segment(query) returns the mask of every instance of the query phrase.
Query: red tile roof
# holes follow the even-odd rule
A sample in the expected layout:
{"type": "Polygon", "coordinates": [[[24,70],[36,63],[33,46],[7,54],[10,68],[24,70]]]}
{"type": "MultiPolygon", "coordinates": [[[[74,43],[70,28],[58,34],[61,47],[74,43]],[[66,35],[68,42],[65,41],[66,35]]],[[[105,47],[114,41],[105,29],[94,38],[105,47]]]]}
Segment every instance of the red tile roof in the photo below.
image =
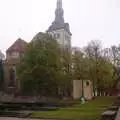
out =
{"type": "Polygon", "coordinates": [[[27,42],[23,40],[20,38],[18,39],[8,48],[6,52],[14,52],[12,51],[19,52],[24,52],[25,50],[25,46],[27,43],[27,42]]]}

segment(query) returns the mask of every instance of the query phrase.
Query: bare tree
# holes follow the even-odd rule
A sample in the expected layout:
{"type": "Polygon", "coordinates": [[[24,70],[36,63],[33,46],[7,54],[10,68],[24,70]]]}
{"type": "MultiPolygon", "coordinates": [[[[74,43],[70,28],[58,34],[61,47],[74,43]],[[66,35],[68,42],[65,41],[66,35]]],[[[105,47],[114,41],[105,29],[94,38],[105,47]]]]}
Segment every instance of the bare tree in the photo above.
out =
{"type": "Polygon", "coordinates": [[[90,41],[85,49],[86,56],[88,57],[90,62],[89,67],[89,71],[91,75],[91,79],[93,80],[93,89],[94,95],[95,97],[95,91],[97,90],[94,90],[98,88],[97,84],[99,84],[98,71],[99,71],[98,66],[98,61],[101,56],[101,47],[102,49],[101,41],[97,40],[93,40],[91,41],[90,41]],[[92,71],[91,69],[92,67],[92,71]]]}

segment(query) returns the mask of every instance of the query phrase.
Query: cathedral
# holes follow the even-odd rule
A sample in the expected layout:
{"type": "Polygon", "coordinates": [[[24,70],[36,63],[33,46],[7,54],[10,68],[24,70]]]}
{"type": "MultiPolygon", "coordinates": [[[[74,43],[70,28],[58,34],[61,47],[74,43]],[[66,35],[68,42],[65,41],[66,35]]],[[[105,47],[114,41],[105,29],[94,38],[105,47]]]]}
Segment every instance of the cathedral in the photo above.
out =
{"type": "MultiPolygon", "coordinates": [[[[7,49],[6,54],[6,59],[4,61],[4,74],[5,72],[4,79],[4,87],[6,92],[15,92],[20,89],[20,85],[19,80],[17,80],[16,66],[18,62],[19,64],[20,59],[23,55],[25,51],[25,46],[28,43],[20,38],[17,40],[7,49]]],[[[57,40],[61,47],[62,48],[66,48],[71,49],[71,37],[72,35],[70,31],[69,24],[67,23],[65,23],[64,16],[64,11],[62,5],[62,0],[57,0],[57,6],[55,12],[55,19],[50,26],[46,32],[47,33],[51,35],[51,36],[57,40]]],[[[38,34],[33,37],[32,41],[35,41],[37,38],[41,37],[41,32],[38,33],[38,34]]],[[[1,55],[2,57],[4,56],[2,55],[1,55]]]]}

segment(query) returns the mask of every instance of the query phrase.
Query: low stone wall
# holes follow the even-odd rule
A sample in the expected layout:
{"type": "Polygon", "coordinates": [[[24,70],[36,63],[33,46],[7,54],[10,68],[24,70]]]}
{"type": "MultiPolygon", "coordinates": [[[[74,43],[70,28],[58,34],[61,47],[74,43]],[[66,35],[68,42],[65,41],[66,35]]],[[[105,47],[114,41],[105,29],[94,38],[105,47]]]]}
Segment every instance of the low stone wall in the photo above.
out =
{"type": "Polygon", "coordinates": [[[120,120],[120,96],[118,96],[115,101],[113,105],[109,108],[104,111],[101,116],[101,120],[120,120]]]}

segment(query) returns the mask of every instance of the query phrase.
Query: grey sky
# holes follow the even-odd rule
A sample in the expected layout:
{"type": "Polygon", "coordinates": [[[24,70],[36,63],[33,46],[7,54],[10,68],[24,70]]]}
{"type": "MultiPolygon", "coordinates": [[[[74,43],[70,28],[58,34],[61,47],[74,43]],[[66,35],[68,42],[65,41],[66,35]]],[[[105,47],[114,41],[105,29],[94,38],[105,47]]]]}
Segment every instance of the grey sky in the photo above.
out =
{"type": "MultiPolygon", "coordinates": [[[[72,45],[74,46],[78,46],[82,47],[83,46],[89,41],[92,39],[100,39],[104,45],[105,47],[114,44],[119,44],[120,42],[120,0],[63,0],[63,4],[65,21],[69,22],[72,34],[73,34],[72,39],[72,45]]],[[[44,31],[47,29],[54,19],[54,13],[56,6],[56,0],[0,0],[0,49],[4,52],[16,39],[20,37],[26,41],[30,41],[34,36],[34,35],[40,31],[44,31]]]]}

